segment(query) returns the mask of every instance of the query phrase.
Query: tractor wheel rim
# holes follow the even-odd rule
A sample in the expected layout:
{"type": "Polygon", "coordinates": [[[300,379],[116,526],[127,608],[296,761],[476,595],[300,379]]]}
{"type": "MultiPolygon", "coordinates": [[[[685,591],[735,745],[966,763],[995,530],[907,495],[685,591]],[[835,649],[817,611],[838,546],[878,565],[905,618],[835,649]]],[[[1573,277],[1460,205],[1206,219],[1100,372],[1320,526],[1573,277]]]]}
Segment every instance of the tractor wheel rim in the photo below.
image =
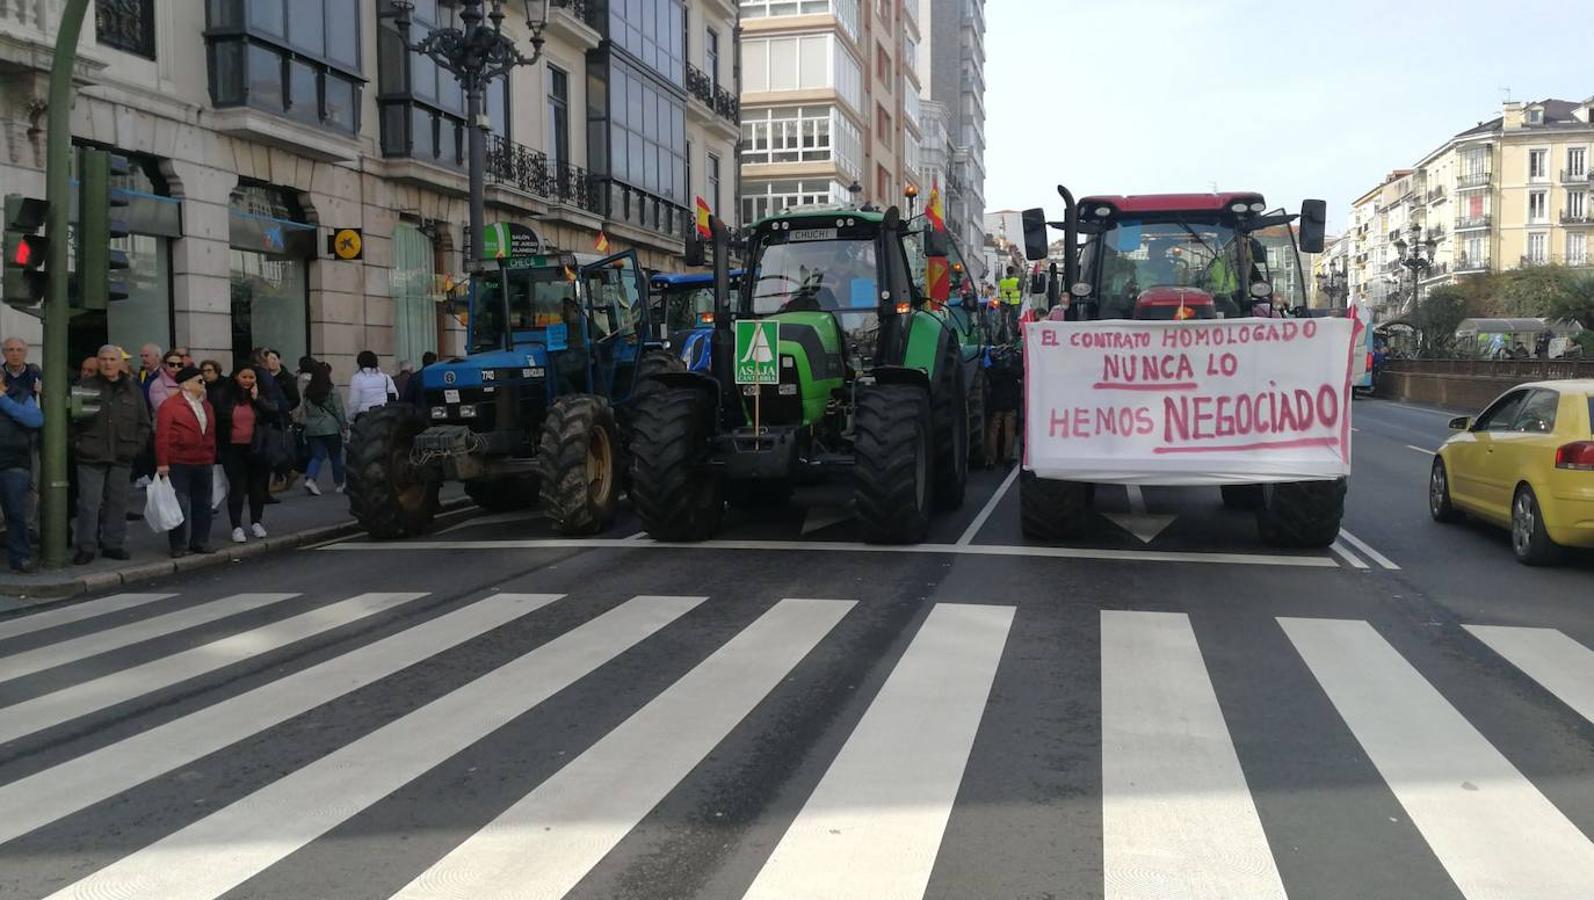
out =
{"type": "Polygon", "coordinates": [[[604,501],[609,495],[613,476],[612,455],[610,448],[609,437],[605,429],[597,428],[593,432],[588,442],[585,472],[588,488],[589,499],[595,503],[604,501]]]}
{"type": "Polygon", "coordinates": [[[1430,489],[1430,505],[1432,513],[1439,513],[1443,508],[1446,491],[1444,469],[1436,465],[1431,476],[1430,489]]]}
{"type": "Polygon", "coordinates": [[[1531,546],[1532,537],[1535,527],[1535,515],[1528,495],[1524,493],[1518,495],[1514,504],[1512,522],[1512,535],[1514,547],[1519,554],[1526,554],[1531,546]]]}

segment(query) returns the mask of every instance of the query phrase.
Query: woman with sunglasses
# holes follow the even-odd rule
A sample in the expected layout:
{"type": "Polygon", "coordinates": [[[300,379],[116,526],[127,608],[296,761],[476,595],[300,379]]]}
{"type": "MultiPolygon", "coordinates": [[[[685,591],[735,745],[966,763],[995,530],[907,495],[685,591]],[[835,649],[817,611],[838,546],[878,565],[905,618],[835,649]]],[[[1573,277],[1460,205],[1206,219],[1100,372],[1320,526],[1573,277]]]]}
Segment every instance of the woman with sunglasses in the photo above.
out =
{"type": "Polygon", "coordinates": [[[174,377],[184,366],[183,358],[178,351],[171,351],[164,355],[158,375],[151,379],[146,389],[151,410],[159,410],[166,400],[180,392],[180,386],[174,377]]]}

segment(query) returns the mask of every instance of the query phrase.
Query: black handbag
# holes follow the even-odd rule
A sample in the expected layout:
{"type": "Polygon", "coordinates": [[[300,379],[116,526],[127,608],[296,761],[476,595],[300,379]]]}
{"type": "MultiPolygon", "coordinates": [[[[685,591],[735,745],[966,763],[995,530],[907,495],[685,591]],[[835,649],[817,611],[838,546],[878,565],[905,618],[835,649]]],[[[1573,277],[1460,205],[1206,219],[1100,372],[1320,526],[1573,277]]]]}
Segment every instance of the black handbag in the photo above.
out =
{"type": "Polygon", "coordinates": [[[294,447],[292,437],[280,425],[257,422],[251,444],[251,460],[273,470],[290,464],[294,459],[294,447]]]}

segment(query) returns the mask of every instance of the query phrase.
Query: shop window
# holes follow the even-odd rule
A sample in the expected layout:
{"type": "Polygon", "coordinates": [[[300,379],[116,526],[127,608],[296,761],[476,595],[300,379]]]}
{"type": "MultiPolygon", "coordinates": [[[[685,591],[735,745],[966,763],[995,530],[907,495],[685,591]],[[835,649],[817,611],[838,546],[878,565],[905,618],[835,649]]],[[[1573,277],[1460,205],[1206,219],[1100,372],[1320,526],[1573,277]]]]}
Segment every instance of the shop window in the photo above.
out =
{"type": "Polygon", "coordinates": [[[308,264],[315,255],[316,227],[306,222],[292,192],[270,185],[242,184],[232,193],[230,223],[230,263],[233,354],[239,360],[246,360],[255,347],[269,347],[278,351],[284,360],[295,361],[308,352],[308,264]]]}
{"type": "Polygon", "coordinates": [[[423,353],[437,350],[437,306],[434,300],[436,257],[433,239],[421,228],[409,222],[399,222],[393,231],[393,267],[389,270],[391,296],[394,302],[395,343],[394,354],[396,359],[413,362],[418,366],[423,353]]]}

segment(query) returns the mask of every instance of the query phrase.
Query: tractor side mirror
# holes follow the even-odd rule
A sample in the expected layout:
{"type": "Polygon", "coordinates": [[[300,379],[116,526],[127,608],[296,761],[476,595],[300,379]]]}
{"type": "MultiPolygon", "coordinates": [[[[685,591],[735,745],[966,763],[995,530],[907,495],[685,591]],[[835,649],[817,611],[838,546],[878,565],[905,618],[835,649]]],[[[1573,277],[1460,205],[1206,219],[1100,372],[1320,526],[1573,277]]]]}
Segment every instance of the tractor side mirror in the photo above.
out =
{"type": "Polygon", "coordinates": [[[1302,204],[1299,228],[1299,242],[1301,252],[1315,254],[1323,252],[1325,244],[1326,222],[1326,202],[1318,199],[1307,199],[1302,204]]]}
{"type": "Polygon", "coordinates": [[[1037,260],[1045,259],[1049,253],[1048,226],[1044,210],[1039,208],[1024,210],[1021,215],[1024,238],[1026,259],[1037,260]]]}
{"type": "Polygon", "coordinates": [[[700,267],[704,265],[706,260],[705,244],[695,227],[688,230],[685,240],[684,260],[686,265],[694,267],[700,267]]]}
{"type": "Polygon", "coordinates": [[[946,257],[950,255],[950,241],[946,232],[933,228],[928,228],[925,233],[924,239],[925,255],[929,257],[946,257]]]}

